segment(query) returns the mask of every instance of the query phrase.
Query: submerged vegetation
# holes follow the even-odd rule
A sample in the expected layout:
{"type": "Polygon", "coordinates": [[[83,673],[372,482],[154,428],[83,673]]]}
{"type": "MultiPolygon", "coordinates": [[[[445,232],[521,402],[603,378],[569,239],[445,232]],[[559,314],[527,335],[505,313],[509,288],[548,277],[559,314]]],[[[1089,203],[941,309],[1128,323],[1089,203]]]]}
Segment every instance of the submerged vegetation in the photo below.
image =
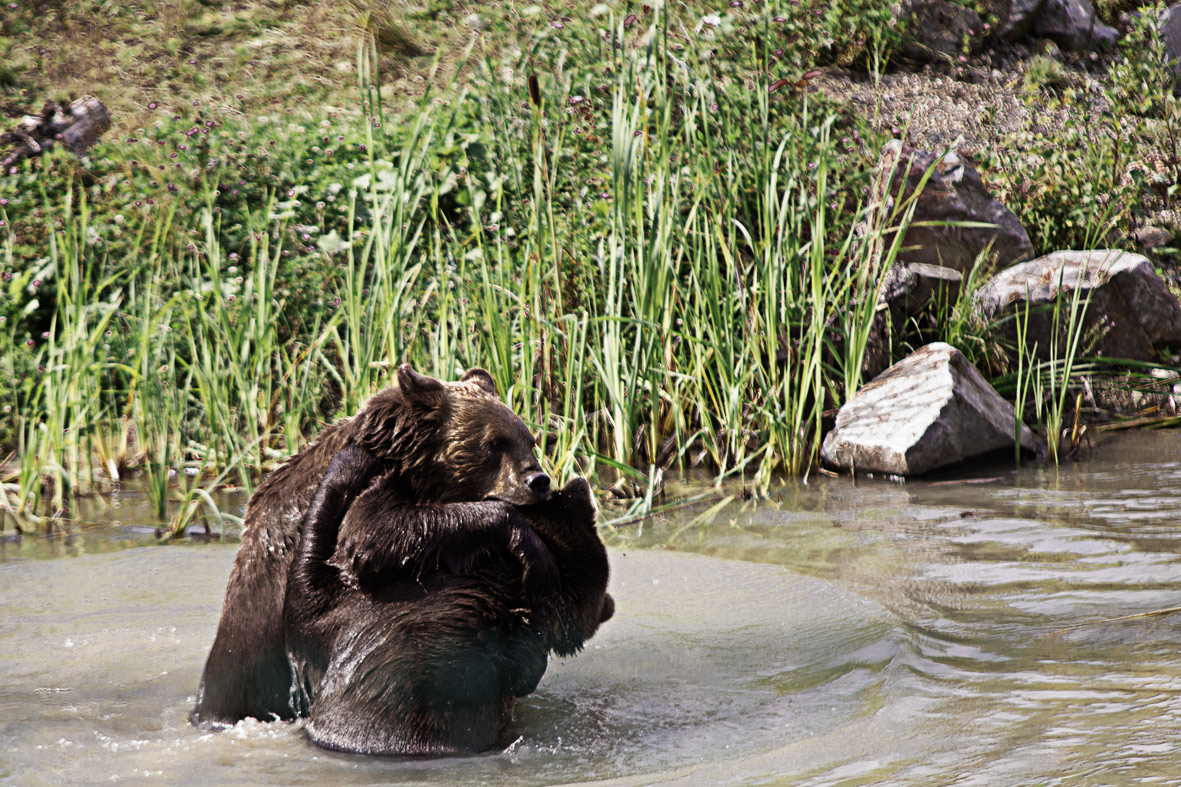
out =
{"type": "MultiPolygon", "coordinates": [[[[509,404],[544,435],[548,461],[555,474],[586,473],[649,506],[666,469],[699,466],[764,482],[775,472],[807,473],[816,460],[825,417],[857,389],[879,281],[899,249],[873,242],[907,219],[907,203],[890,216],[866,210],[870,173],[886,136],[865,117],[808,89],[818,65],[879,69],[903,35],[885,4],[865,1],[850,9],[768,2],[702,15],[669,8],[602,4],[578,11],[486,10],[490,29],[457,58],[435,64],[411,108],[393,107],[378,78],[391,39],[406,52],[406,28],[361,15],[370,36],[352,65],[357,84],[331,95],[306,88],[313,106],[268,105],[256,86],[238,95],[203,70],[180,33],[173,58],[192,70],[192,92],[123,103],[115,131],[83,162],[58,153],[0,176],[0,443],[12,450],[0,502],[19,522],[69,514],[74,495],[110,488],[136,474],[164,520],[179,531],[199,516],[224,517],[204,489],[223,482],[250,490],[264,472],[337,417],[355,412],[401,362],[446,379],[473,365],[488,368],[509,404]]],[[[1054,435],[1062,428],[1080,348],[1076,330],[1066,361],[1030,362],[1015,371],[1018,394],[1054,435]]],[[[1024,190],[1016,198],[1052,234],[1059,208],[1093,236],[1129,214],[1131,202],[1112,202],[1088,219],[1073,195],[1024,190]]],[[[987,365],[991,340],[956,304],[935,330],[987,365]]],[[[1061,155],[1094,155],[1085,144],[1061,155]]]]}

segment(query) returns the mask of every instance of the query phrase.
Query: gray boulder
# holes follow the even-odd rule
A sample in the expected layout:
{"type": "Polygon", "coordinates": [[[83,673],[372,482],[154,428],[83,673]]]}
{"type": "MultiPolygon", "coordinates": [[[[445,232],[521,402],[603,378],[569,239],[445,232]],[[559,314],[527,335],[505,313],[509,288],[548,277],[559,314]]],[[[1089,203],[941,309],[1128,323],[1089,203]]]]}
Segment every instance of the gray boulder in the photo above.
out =
{"type": "Polygon", "coordinates": [[[1000,36],[1009,41],[1016,41],[1028,35],[1038,17],[1046,5],[1046,0],[1013,0],[1006,23],[1000,29],[1000,36]]]}
{"type": "Polygon", "coordinates": [[[1169,60],[1175,77],[1181,77],[1181,2],[1168,7],[1163,13],[1160,19],[1159,31],[1165,48],[1164,56],[1169,60]]]}
{"type": "Polygon", "coordinates": [[[992,26],[990,30],[985,31],[987,36],[995,39],[1002,31],[1008,28],[1013,8],[1016,3],[1012,0],[979,0],[975,6],[978,10],[982,20],[990,22],[992,26]]]}
{"type": "Polygon", "coordinates": [[[862,374],[865,379],[874,377],[888,366],[892,340],[900,335],[908,321],[942,309],[950,309],[958,301],[964,278],[957,270],[921,263],[896,263],[885,276],[872,324],[862,365],[862,374]]]}
{"type": "Polygon", "coordinates": [[[985,36],[982,19],[976,11],[946,0],[913,0],[904,5],[903,11],[908,37],[902,50],[906,56],[918,60],[934,60],[940,58],[954,58],[961,54],[965,42],[970,50],[978,48],[985,36]]]}
{"type": "Polygon", "coordinates": [[[1045,5],[1034,21],[1031,31],[1033,35],[1051,39],[1063,49],[1072,51],[1113,48],[1119,37],[1117,31],[1099,20],[1091,3],[1086,0],[1046,0],[1045,5]]]}
{"type": "MultiPolygon", "coordinates": [[[[957,349],[945,343],[933,343],[892,366],[861,389],[838,412],[835,428],[825,437],[821,451],[822,461],[833,467],[850,471],[912,476],[957,464],[968,459],[1013,449],[1017,425],[1013,407],[999,395],[957,349]]],[[[1024,450],[1041,454],[1045,448],[1028,428],[1020,424],[1020,442],[1024,450]]]]}
{"type": "MultiPolygon", "coordinates": [[[[1015,215],[989,193],[976,170],[954,150],[941,157],[932,152],[905,146],[898,140],[891,140],[883,148],[874,183],[873,197],[878,215],[870,220],[888,219],[895,208],[915,193],[928,169],[934,168],[916,201],[912,224],[905,234],[897,260],[947,267],[966,273],[971,270],[980,254],[988,248],[1001,268],[1033,257],[1034,251],[1028,235],[1015,215]],[[976,227],[914,226],[926,222],[974,222],[990,225],[976,227]]],[[[890,234],[878,241],[882,248],[888,247],[894,237],[890,234]]]]}
{"type": "MultiPolygon", "coordinates": [[[[1080,308],[1086,303],[1083,333],[1085,340],[1082,353],[1144,361],[1157,360],[1157,350],[1167,347],[1175,351],[1181,347],[1181,305],[1155,271],[1151,262],[1141,255],[1113,250],[1061,251],[1001,271],[975,293],[976,306],[984,320],[995,320],[1024,311],[1023,306],[1047,308],[1029,310],[1027,343],[1037,342],[1039,355],[1047,359],[1054,330],[1053,304],[1061,298],[1056,341],[1059,348],[1066,347],[1069,312],[1075,290],[1080,290],[1080,308]]],[[[999,328],[1009,340],[1016,340],[1017,328],[1016,319],[1008,319],[999,328]]]]}
{"type": "Polygon", "coordinates": [[[887,274],[882,287],[880,302],[886,304],[896,319],[904,319],[921,315],[931,304],[951,306],[958,298],[963,282],[963,276],[959,271],[949,268],[921,263],[896,263],[887,274]]]}

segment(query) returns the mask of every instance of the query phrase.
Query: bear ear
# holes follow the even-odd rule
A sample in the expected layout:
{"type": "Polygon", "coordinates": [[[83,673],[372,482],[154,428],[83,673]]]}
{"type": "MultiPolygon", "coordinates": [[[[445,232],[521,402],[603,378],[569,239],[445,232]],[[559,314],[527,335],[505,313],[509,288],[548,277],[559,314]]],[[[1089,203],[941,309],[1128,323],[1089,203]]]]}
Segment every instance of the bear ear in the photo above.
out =
{"type": "Polygon", "coordinates": [[[445,387],[439,380],[417,373],[409,364],[402,364],[397,371],[398,384],[405,401],[424,406],[438,406],[446,398],[447,394],[445,387]]]}
{"type": "Polygon", "coordinates": [[[494,381],[490,373],[481,368],[472,368],[461,378],[461,382],[474,384],[493,395],[499,397],[494,381]]]}

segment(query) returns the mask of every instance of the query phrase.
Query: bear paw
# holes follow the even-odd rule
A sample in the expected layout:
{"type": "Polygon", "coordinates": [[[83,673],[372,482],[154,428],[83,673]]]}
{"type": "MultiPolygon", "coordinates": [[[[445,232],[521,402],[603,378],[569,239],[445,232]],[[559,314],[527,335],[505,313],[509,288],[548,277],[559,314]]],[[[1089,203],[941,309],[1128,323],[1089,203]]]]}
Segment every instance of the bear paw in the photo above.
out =
{"type": "Polygon", "coordinates": [[[523,571],[522,581],[527,596],[533,598],[551,593],[560,580],[557,563],[551,551],[532,528],[523,524],[512,529],[509,546],[512,552],[522,565],[523,571]]]}
{"type": "Polygon", "coordinates": [[[567,483],[555,496],[567,515],[582,520],[588,520],[593,525],[596,515],[596,509],[595,500],[590,485],[584,478],[576,477],[567,483]]]}
{"type": "Polygon", "coordinates": [[[608,621],[615,615],[615,603],[612,596],[608,593],[605,593],[603,599],[599,620],[600,624],[608,621]]]}

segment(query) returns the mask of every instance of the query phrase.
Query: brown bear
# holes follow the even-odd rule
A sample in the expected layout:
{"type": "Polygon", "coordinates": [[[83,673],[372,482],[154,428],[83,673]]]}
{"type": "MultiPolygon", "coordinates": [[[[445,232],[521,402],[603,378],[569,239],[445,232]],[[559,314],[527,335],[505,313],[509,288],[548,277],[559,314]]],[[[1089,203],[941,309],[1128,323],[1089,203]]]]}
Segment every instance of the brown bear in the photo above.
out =
{"type": "Polygon", "coordinates": [[[384,482],[403,504],[424,505],[413,527],[382,544],[386,552],[369,554],[386,568],[399,564],[409,570],[432,568],[442,559],[457,570],[471,560],[466,550],[487,551],[489,542],[503,544],[533,574],[550,574],[554,559],[532,530],[488,516],[489,497],[513,504],[538,503],[550,493],[549,482],[532,453],[532,439],[518,417],[496,397],[491,375],[480,369],[471,370],[457,383],[443,383],[403,365],[397,370],[397,385],[376,394],[356,416],[325,429],[317,441],[268,476],[247,504],[242,542],[229,580],[218,631],[205,668],[191,720],[201,727],[222,727],[246,717],[291,720],[304,713],[288,654],[283,616],[288,577],[308,507],[332,459],[349,443],[379,463],[384,482]],[[497,462],[485,460],[490,447],[498,448],[497,462]]]}
{"type": "MultiPolygon", "coordinates": [[[[498,500],[462,508],[461,518],[481,509],[494,528],[538,533],[556,563],[543,574],[515,553],[515,543],[468,537],[471,522],[458,521],[454,530],[461,546],[422,539],[444,549],[409,571],[389,543],[419,536],[424,506],[405,503],[390,474],[369,485],[382,464],[357,446],[348,445],[334,458],[311,504],[286,594],[287,641],[301,705],[310,716],[306,729],[313,742],[330,749],[371,754],[423,755],[481,751],[496,746],[512,715],[514,698],[532,692],[545,671],[548,651],[572,655],[615,610],[607,591],[607,553],[596,531],[594,505],[587,482],[578,478],[543,501],[515,507],[498,500]]],[[[438,505],[431,516],[446,519],[454,506],[438,505]]]]}

